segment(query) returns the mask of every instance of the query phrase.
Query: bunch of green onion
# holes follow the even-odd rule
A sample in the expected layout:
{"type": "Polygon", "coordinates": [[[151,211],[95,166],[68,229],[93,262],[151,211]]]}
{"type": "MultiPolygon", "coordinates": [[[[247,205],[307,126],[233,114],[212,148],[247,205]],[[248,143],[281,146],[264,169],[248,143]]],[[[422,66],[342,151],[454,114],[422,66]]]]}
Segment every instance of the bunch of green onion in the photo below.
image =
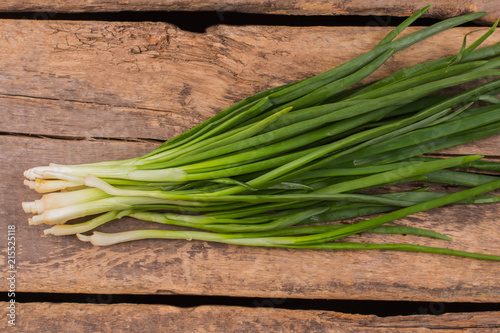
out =
{"type": "Polygon", "coordinates": [[[427,6],[394,29],[370,51],[329,71],[303,81],[274,88],[244,99],[143,156],[131,159],[79,165],[52,165],[27,169],[25,184],[43,195],[40,200],[22,203],[25,212],[37,214],[28,220],[32,225],[45,224],[54,225],[44,234],[61,235],[77,235],[79,239],[100,246],[147,238],[200,240],[240,245],[316,249],[383,249],[437,253],[500,261],[498,256],[416,245],[339,242],[341,238],[363,232],[406,234],[450,240],[447,236],[429,230],[384,224],[406,216],[448,204],[483,204],[499,202],[500,196],[485,193],[500,188],[499,164],[482,160],[483,156],[462,156],[450,158],[422,157],[437,150],[466,143],[500,133],[500,80],[493,77],[500,75],[500,45],[477,48],[495,29],[498,22],[478,40],[468,46],[465,40],[458,54],[402,69],[382,79],[366,84],[358,83],[375,71],[393,54],[437,33],[479,18],[486,13],[474,13],[445,20],[398,39],[398,34],[423,14],[427,6]],[[88,232],[108,222],[125,216],[156,223],[186,227],[182,230],[138,230],[115,233],[88,232]],[[452,194],[432,191],[427,187],[416,190],[391,193],[383,190],[388,185],[401,184],[414,181],[460,185],[468,188],[452,194]],[[448,88],[485,78],[487,82],[463,92],[453,94],[445,93],[448,88]],[[366,220],[351,224],[333,222],[368,215],[366,220]],[[66,222],[86,216],[92,219],[79,223],[66,222]],[[469,170],[488,170],[490,174],[473,173],[469,170]]]}

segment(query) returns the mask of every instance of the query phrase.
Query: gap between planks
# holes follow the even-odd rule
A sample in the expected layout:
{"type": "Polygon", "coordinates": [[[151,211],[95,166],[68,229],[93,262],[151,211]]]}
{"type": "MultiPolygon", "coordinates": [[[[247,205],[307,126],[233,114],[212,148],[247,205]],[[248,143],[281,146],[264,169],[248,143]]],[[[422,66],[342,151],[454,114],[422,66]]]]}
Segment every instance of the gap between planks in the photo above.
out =
{"type": "MultiPolygon", "coordinates": [[[[0,4],[0,11],[9,12],[38,12],[37,18],[53,18],[59,12],[77,12],[81,13],[90,12],[151,11],[215,11],[221,20],[224,21],[224,12],[232,12],[266,14],[297,15],[329,15],[334,17],[338,15],[372,15],[409,16],[429,4],[429,0],[386,0],[382,2],[375,2],[363,0],[352,0],[348,2],[338,1],[323,1],[297,0],[292,2],[285,0],[272,0],[263,2],[259,0],[221,0],[217,1],[209,0],[193,2],[188,0],[133,0],[114,2],[103,0],[89,0],[84,2],[73,0],[64,1],[58,0],[45,0],[42,5],[38,0],[3,0],[0,4]]],[[[493,23],[500,15],[500,7],[495,1],[487,0],[442,0],[433,2],[431,9],[427,12],[426,16],[440,19],[478,11],[485,11],[489,14],[480,19],[480,23],[493,23]]]]}

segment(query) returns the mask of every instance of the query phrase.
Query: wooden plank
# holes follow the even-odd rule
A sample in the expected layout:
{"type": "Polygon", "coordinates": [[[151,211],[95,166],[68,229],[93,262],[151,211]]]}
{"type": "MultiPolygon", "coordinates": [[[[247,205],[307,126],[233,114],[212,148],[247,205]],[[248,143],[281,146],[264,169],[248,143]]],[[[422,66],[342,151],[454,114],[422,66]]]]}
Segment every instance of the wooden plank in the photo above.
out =
{"type": "MultiPolygon", "coordinates": [[[[296,1],[276,0],[265,1],[259,0],[230,0],[214,1],[207,0],[194,2],[187,0],[136,0],[120,1],[90,0],[82,1],[46,0],[43,4],[35,0],[3,0],[0,6],[0,11],[27,11],[50,12],[92,12],[115,11],[203,11],[236,12],[266,14],[306,15],[375,15],[408,16],[429,4],[428,0],[400,1],[393,0],[377,1],[358,0],[342,1],[318,1],[300,0],[296,1]]],[[[485,23],[491,23],[500,17],[500,8],[495,0],[440,0],[431,2],[433,6],[427,15],[436,18],[443,18],[478,11],[486,11],[490,14],[481,20],[485,23]]],[[[379,25],[385,23],[374,20],[374,24],[379,25]]],[[[36,18],[44,18],[39,13],[36,18]]]]}
{"type": "MultiPolygon", "coordinates": [[[[28,227],[19,203],[39,197],[22,186],[22,170],[47,163],[80,163],[133,157],[153,149],[159,140],[168,138],[205,119],[236,100],[267,87],[314,75],[341,63],[365,51],[384,35],[389,29],[368,27],[356,32],[349,28],[217,27],[204,34],[191,34],[162,23],[4,21],[0,21],[0,41],[5,48],[0,57],[1,86],[0,156],[2,163],[0,174],[0,226],[17,225],[19,275],[16,287],[19,292],[98,293],[225,295],[231,296],[403,300],[496,302],[500,295],[500,267],[496,263],[431,255],[387,252],[330,252],[248,248],[198,242],[171,241],[143,241],[106,248],[94,248],[71,237],[42,236],[43,226],[28,227]]],[[[422,244],[489,253],[500,253],[498,222],[498,204],[478,207],[450,207],[404,219],[398,223],[425,227],[450,235],[456,240],[450,244],[442,241],[418,240],[422,244]]],[[[425,44],[397,55],[373,77],[381,76],[407,65],[454,53],[460,46],[463,35],[472,28],[460,28],[428,40],[425,44]]],[[[500,156],[498,136],[468,148],[467,152],[500,156]]],[[[103,232],[151,226],[128,218],[102,227],[103,232]]],[[[373,241],[416,242],[416,238],[398,236],[383,239],[375,236],[366,239],[373,241]]],[[[2,280],[0,290],[8,290],[6,280],[2,280]]],[[[5,261],[6,249],[2,247],[0,259],[5,261]]],[[[496,33],[488,43],[500,41],[496,33]]]]}
{"type": "MultiPolygon", "coordinates": [[[[9,326],[4,314],[0,323],[0,329],[12,332],[66,332],[70,326],[72,331],[97,333],[127,331],[170,332],[312,332],[320,333],[325,332],[333,333],[342,332],[412,332],[421,331],[494,333],[500,329],[500,312],[448,313],[439,316],[431,315],[421,315],[382,317],[315,310],[311,311],[268,308],[254,308],[219,306],[201,306],[193,308],[181,308],[163,305],[119,304],[108,305],[104,304],[46,303],[17,303],[16,326],[9,326]]],[[[7,303],[1,302],[1,312],[6,312],[7,303]]]]}
{"type": "MultiPolygon", "coordinates": [[[[269,87],[306,78],[337,66],[368,50],[391,29],[387,28],[365,27],[354,30],[347,27],[311,27],[307,28],[246,26],[242,27],[218,26],[203,34],[189,33],[163,23],[28,21],[2,20],[0,24],[0,42],[3,48],[0,58],[1,85],[0,90],[0,132],[43,135],[78,138],[139,138],[165,140],[202,121],[238,100],[269,87]]],[[[414,47],[399,52],[368,79],[373,80],[406,66],[456,53],[459,49],[464,35],[476,28],[457,28],[435,36],[414,47]]],[[[486,46],[500,41],[500,32],[487,39],[486,46]]],[[[479,37],[487,28],[482,28],[468,38],[479,37]]],[[[409,28],[409,33],[419,28],[409,28]]]]}
{"type": "MultiPolygon", "coordinates": [[[[126,158],[149,151],[151,143],[117,141],[44,139],[18,136],[2,136],[0,143],[0,154],[3,158],[0,179],[1,225],[15,224],[17,229],[17,268],[19,273],[15,288],[20,292],[101,293],[222,295],[257,297],[344,299],[374,299],[385,300],[497,302],[500,296],[500,267],[497,263],[427,254],[386,252],[357,252],[305,251],[241,247],[193,241],[141,241],[102,248],[93,247],[72,237],[42,236],[43,226],[28,226],[26,221],[28,216],[21,211],[20,201],[32,200],[38,196],[22,185],[22,171],[32,163],[34,158],[40,163],[55,162],[79,163],[100,160],[102,156],[126,158]]],[[[447,234],[455,240],[451,243],[438,240],[427,240],[406,236],[358,236],[350,238],[357,241],[406,242],[496,254],[500,252],[498,220],[498,204],[491,205],[459,207],[454,206],[419,214],[399,221],[398,224],[423,227],[447,234]]],[[[127,218],[101,227],[101,231],[112,231],[157,227],[127,218]]],[[[7,290],[7,283],[4,279],[0,285],[0,290],[7,290]]],[[[5,259],[7,249],[1,248],[1,260],[5,259]]]]}

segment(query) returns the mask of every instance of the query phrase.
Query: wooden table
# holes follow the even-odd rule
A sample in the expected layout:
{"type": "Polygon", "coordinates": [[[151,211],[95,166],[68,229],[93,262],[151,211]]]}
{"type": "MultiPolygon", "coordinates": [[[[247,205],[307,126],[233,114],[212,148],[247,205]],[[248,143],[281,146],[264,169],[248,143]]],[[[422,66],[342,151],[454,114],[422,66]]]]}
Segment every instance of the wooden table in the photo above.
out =
{"type": "MultiPolygon", "coordinates": [[[[145,304],[99,304],[39,302],[16,302],[16,326],[9,325],[6,318],[8,302],[1,302],[0,332],[115,332],[123,331],[172,332],[388,332],[445,331],[498,332],[500,328],[500,311],[454,313],[383,317],[319,310],[291,310],[282,305],[286,299],[412,301],[435,303],[445,308],[447,302],[498,303],[500,299],[500,263],[428,254],[380,251],[338,252],[251,248],[192,241],[142,241],[101,248],[93,247],[72,237],[43,236],[43,226],[27,226],[28,215],[22,212],[21,201],[32,201],[39,196],[22,185],[22,170],[51,162],[68,164],[134,157],[143,154],[242,98],[267,88],[323,72],[368,50],[389,31],[389,27],[373,25],[350,27],[227,26],[222,24],[210,28],[203,34],[184,31],[170,24],[147,22],[73,21],[58,20],[56,12],[139,10],[186,10],[188,1],[130,1],[111,4],[107,1],[58,1],[8,0],[0,3],[0,11],[42,11],[50,20],[0,19],[0,136],[0,225],[3,239],[0,254],[3,263],[7,262],[6,234],[9,224],[16,227],[16,293],[82,294],[100,295],[104,303],[115,295],[191,295],[259,298],[255,307],[208,305],[191,308],[145,304]]],[[[401,236],[355,236],[356,240],[405,242],[495,254],[500,254],[499,204],[479,206],[452,206],[419,214],[400,220],[398,224],[430,228],[455,238],[452,243],[401,236]]],[[[205,1],[191,6],[189,10],[222,10],[290,14],[378,14],[405,15],[424,4],[418,1],[398,9],[388,0],[383,7],[371,8],[362,0],[354,1],[352,8],[343,3],[297,1],[292,5],[282,1],[245,1],[205,1]]],[[[369,79],[375,79],[412,64],[456,53],[466,32],[479,30],[470,36],[477,39],[488,27],[461,27],[445,32],[397,54],[369,79]]],[[[488,10],[492,13],[479,23],[491,22],[500,15],[500,5],[488,1],[460,2],[450,11],[450,1],[442,1],[429,14],[435,17],[451,16],[463,11],[488,10]]],[[[500,159],[500,135],[474,143],[441,151],[442,155],[483,154],[493,159],[500,159]]],[[[101,230],[112,231],[152,226],[130,219],[105,225],[101,230]]],[[[7,279],[1,279],[0,289],[5,296],[11,286],[7,279]]],[[[500,42],[498,31],[484,45],[500,42]]],[[[8,277],[6,263],[3,274],[8,277]]]]}

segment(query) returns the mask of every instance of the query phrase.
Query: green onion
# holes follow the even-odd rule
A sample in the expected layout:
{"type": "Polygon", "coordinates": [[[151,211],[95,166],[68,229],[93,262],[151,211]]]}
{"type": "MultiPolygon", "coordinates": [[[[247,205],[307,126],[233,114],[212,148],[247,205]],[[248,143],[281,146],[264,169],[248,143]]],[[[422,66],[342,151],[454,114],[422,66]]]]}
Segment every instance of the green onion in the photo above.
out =
{"type": "Polygon", "coordinates": [[[270,89],[246,98],[180,135],[164,143],[146,155],[124,160],[72,165],[50,164],[25,171],[25,184],[43,195],[40,200],[21,203],[25,212],[35,214],[28,223],[53,225],[44,234],[75,235],[98,246],[148,238],[201,240],[239,245],[331,250],[378,249],[436,253],[497,261],[500,257],[434,247],[404,244],[375,244],[343,242],[337,240],[358,233],[391,233],[451,240],[448,236],[413,226],[384,225],[405,216],[451,204],[499,204],[500,196],[490,192],[500,188],[498,162],[484,161],[481,155],[440,158],[420,156],[444,148],[458,145],[500,133],[500,80],[493,77],[500,76],[500,45],[478,48],[494,31],[498,22],[472,44],[467,46],[467,35],[457,54],[406,68],[374,82],[362,83],[394,54],[433,35],[480,17],[486,13],[475,13],[448,19],[403,37],[396,38],[403,30],[428,10],[428,6],[406,20],[392,31],[371,50],[329,71],[301,81],[270,89]],[[84,234],[125,216],[157,224],[180,226],[189,230],[133,230],[109,234],[95,231],[91,236],[84,234]],[[435,183],[471,188],[450,194],[434,190],[435,183]],[[453,95],[446,92],[448,88],[478,81],[487,82],[453,95]],[[391,193],[396,189],[415,181],[426,181],[428,185],[417,190],[391,193]],[[72,220],[89,216],[89,220],[76,223],[72,220]],[[331,223],[356,218],[354,223],[331,223]],[[470,172],[488,169],[489,175],[470,172]],[[489,105],[475,108],[478,100],[489,105]]]}

